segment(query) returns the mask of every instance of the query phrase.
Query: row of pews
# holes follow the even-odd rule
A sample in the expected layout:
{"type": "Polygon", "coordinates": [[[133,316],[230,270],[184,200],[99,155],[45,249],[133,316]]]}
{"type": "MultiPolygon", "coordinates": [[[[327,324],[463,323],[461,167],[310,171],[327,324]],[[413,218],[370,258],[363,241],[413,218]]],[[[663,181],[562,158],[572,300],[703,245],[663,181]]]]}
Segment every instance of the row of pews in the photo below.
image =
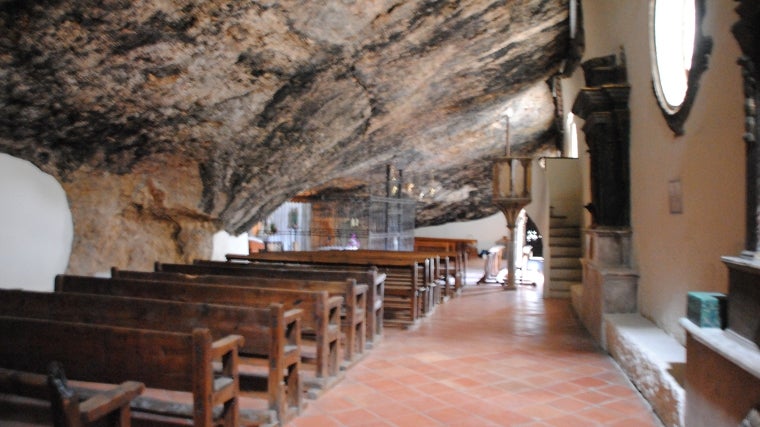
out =
{"type": "Polygon", "coordinates": [[[58,425],[87,425],[98,419],[107,425],[282,426],[299,414],[308,399],[314,399],[338,382],[349,369],[382,341],[384,324],[412,328],[433,311],[436,306],[461,293],[465,268],[457,251],[425,251],[403,252],[359,250],[335,251],[269,252],[227,256],[227,261],[197,260],[191,264],[156,263],[153,271],[134,271],[112,268],[110,278],[67,275],[56,276],[54,293],[0,289],[0,424],[12,411],[4,410],[3,397],[14,396],[43,401],[58,425]]]}

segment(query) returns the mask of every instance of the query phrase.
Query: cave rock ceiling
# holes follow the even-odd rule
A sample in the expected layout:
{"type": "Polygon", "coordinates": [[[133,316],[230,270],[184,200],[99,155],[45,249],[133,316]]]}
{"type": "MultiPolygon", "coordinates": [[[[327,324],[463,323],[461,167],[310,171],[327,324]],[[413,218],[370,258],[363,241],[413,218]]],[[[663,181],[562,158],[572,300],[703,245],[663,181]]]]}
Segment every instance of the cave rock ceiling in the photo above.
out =
{"type": "Polygon", "coordinates": [[[568,0],[389,1],[385,0],[267,1],[175,0],[0,0],[0,151],[25,159],[57,178],[67,193],[75,221],[75,241],[88,238],[85,223],[103,215],[111,224],[88,226],[97,229],[120,227],[130,233],[161,232],[145,222],[168,222],[174,247],[166,250],[182,252],[199,241],[195,234],[222,229],[234,234],[246,231],[283,202],[300,193],[318,195],[360,188],[391,164],[422,188],[433,180],[441,187],[434,197],[420,200],[416,224],[425,225],[482,217],[496,212],[490,204],[490,159],[505,152],[505,108],[513,110],[510,126],[511,153],[556,155],[558,135],[550,79],[559,73],[569,54],[568,0]]]}

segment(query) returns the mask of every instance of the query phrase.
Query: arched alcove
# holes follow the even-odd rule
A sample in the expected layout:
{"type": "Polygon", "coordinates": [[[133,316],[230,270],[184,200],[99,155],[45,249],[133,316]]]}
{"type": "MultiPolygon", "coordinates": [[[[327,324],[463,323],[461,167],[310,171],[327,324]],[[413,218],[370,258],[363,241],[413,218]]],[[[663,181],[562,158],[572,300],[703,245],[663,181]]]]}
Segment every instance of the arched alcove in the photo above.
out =
{"type": "Polygon", "coordinates": [[[73,227],[72,218],[65,192],[56,179],[42,171],[27,161],[0,153],[0,235],[0,259],[5,260],[0,265],[0,288],[20,288],[34,290],[53,290],[55,274],[64,273],[68,265],[73,236],[73,227]]]}

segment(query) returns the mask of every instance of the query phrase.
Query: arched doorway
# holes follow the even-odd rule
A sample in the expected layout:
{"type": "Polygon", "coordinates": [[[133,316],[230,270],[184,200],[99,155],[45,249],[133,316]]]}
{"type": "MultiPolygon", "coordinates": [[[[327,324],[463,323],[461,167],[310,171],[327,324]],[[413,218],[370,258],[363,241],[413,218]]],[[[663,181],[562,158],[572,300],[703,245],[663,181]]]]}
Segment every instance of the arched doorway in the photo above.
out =
{"type": "Polygon", "coordinates": [[[68,265],[73,237],[73,226],[71,213],[65,192],[59,183],[50,175],[43,172],[28,161],[22,160],[6,154],[0,154],[0,202],[4,208],[0,210],[0,257],[3,261],[0,265],[0,288],[20,288],[32,290],[53,291],[55,274],[64,273],[68,265]]]}

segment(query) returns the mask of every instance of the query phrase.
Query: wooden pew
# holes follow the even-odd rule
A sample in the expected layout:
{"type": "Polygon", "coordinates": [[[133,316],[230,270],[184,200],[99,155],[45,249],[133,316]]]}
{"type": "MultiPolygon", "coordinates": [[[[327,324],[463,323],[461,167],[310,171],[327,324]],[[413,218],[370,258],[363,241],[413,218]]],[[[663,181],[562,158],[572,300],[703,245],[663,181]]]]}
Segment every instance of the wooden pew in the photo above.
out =
{"type": "MultiPolygon", "coordinates": [[[[226,426],[237,426],[239,422],[238,354],[237,350],[242,343],[242,337],[233,335],[213,342],[209,330],[200,328],[187,333],[171,332],[39,319],[0,316],[0,367],[45,375],[52,360],[65,365],[69,377],[76,380],[112,384],[133,380],[143,382],[145,386],[169,390],[192,392],[194,405],[189,413],[181,414],[176,403],[158,405],[154,398],[149,408],[156,411],[171,410],[173,416],[185,415],[191,418],[195,427],[206,427],[220,423],[226,426]],[[214,361],[222,362],[222,376],[214,376],[214,361]],[[213,408],[221,406],[222,412],[215,416],[213,408]]],[[[138,411],[133,404],[133,411],[138,411]]]]}
{"type": "MultiPolygon", "coordinates": [[[[100,324],[141,329],[151,329],[172,332],[186,332],[198,328],[208,328],[215,340],[233,334],[243,336],[243,343],[238,352],[242,360],[240,372],[241,389],[248,391],[259,391],[267,401],[267,409],[276,413],[276,419],[283,425],[300,411],[302,402],[299,367],[300,363],[300,310],[285,311],[281,304],[273,304],[265,308],[259,308],[112,296],[63,292],[56,293],[13,290],[0,290],[0,313],[10,316],[100,324]],[[265,368],[262,376],[259,372],[262,364],[265,368]],[[258,365],[254,369],[246,365],[258,365]],[[260,384],[263,375],[265,384],[260,384]]],[[[250,418],[269,422],[269,412],[262,414],[245,414],[250,418]]]]}
{"type": "MultiPolygon", "coordinates": [[[[433,310],[438,301],[437,297],[439,292],[437,279],[444,270],[440,267],[441,261],[437,254],[425,254],[402,251],[368,250],[326,250],[324,251],[307,251],[272,253],[263,253],[239,256],[238,259],[247,258],[252,261],[264,261],[277,259],[281,262],[296,262],[300,259],[310,263],[319,264],[326,264],[347,263],[353,265],[369,265],[376,266],[384,272],[397,267],[407,267],[415,262],[419,271],[418,278],[419,309],[421,315],[427,315],[433,310]]],[[[228,255],[228,259],[234,259],[235,255],[228,255]]]]}
{"type": "Polygon", "coordinates": [[[369,267],[363,265],[309,264],[270,262],[251,262],[247,260],[235,260],[236,255],[227,255],[232,258],[227,262],[222,261],[194,260],[193,265],[225,266],[229,268],[245,268],[246,270],[238,274],[250,275],[258,277],[316,279],[333,280],[354,279],[359,283],[368,285],[366,315],[366,345],[370,349],[382,339],[383,331],[383,306],[384,288],[386,275],[373,266],[369,267]]]}
{"type": "Polygon", "coordinates": [[[204,283],[219,285],[227,285],[264,288],[271,289],[285,289],[315,291],[326,291],[332,296],[339,296],[343,298],[344,310],[343,332],[345,337],[344,358],[347,362],[352,363],[364,353],[366,330],[366,318],[365,311],[368,286],[364,284],[357,284],[355,279],[348,279],[341,281],[317,280],[313,279],[267,278],[250,276],[246,270],[223,268],[229,264],[223,263],[221,267],[186,264],[168,264],[156,263],[156,272],[148,272],[123,270],[113,267],[110,275],[115,278],[150,280],[204,283]]]}
{"type": "Polygon", "coordinates": [[[453,287],[456,274],[450,255],[446,253],[434,252],[376,250],[362,249],[354,251],[354,257],[362,257],[375,259],[379,262],[390,259],[414,261],[427,266],[425,273],[425,283],[431,284],[429,292],[430,301],[427,300],[426,313],[433,309],[435,305],[443,302],[455,295],[449,285],[453,287]]]}
{"type": "Polygon", "coordinates": [[[430,274],[430,261],[426,260],[422,263],[401,259],[382,259],[376,256],[358,256],[352,251],[302,251],[298,252],[260,253],[243,256],[240,258],[249,258],[251,262],[272,261],[287,263],[299,263],[317,265],[332,265],[375,266],[386,275],[383,304],[384,312],[384,322],[409,327],[416,325],[418,320],[431,311],[430,298],[432,284],[427,279],[430,274]]]}
{"type": "MultiPolygon", "coordinates": [[[[49,412],[54,425],[64,425],[74,427],[81,427],[97,422],[104,421],[106,425],[117,425],[121,427],[129,427],[131,423],[130,402],[142,393],[145,387],[143,383],[132,381],[125,381],[118,385],[96,392],[86,399],[80,399],[75,389],[71,387],[58,363],[51,363],[48,367],[48,375],[0,368],[0,394],[20,396],[37,401],[34,411],[49,412]]],[[[0,418],[0,425],[11,421],[0,418]]],[[[26,411],[17,407],[17,411],[26,411]]]]}
{"type": "Polygon", "coordinates": [[[341,297],[330,297],[326,291],[300,291],[280,289],[268,289],[199,284],[188,282],[174,282],[62,275],[56,278],[56,291],[63,292],[92,293],[131,297],[165,299],[177,301],[196,302],[254,307],[265,307],[273,303],[280,303],[287,309],[303,309],[302,324],[302,339],[314,337],[316,353],[308,351],[302,346],[301,353],[302,361],[315,365],[315,378],[304,379],[303,383],[322,389],[332,384],[339,377],[339,346],[341,297]]]}
{"type": "Polygon", "coordinates": [[[463,287],[468,267],[469,257],[477,254],[477,240],[473,239],[449,238],[419,237],[417,235],[414,239],[414,250],[422,252],[439,252],[443,250],[447,253],[454,252],[456,256],[454,265],[457,272],[457,280],[455,283],[455,293],[460,294],[463,287]]]}
{"type": "Polygon", "coordinates": [[[425,259],[422,263],[402,258],[382,257],[374,255],[359,254],[354,251],[292,251],[288,252],[266,252],[237,256],[237,259],[245,259],[254,262],[264,261],[290,263],[334,265],[375,266],[386,275],[383,304],[385,316],[384,322],[408,327],[416,325],[419,319],[432,311],[430,291],[434,286],[429,280],[431,270],[429,259],[425,259]]]}
{"type": "Polygon", "coordinates": [[[371,348],[383,338],[383,297],[385,293],[385,273],[381,273],[375,266],[369,267],[361,265],[335,265],[286,263],[261,261],[251,262],[246,260],[240,261],[214,261],[197,259],[192,262],[196,265],[208,265],[214,267],[236,268],[245,270],[232,274],[259,277],[280,277],[325,280],[333,280],[354,279],[357,283],[366,284],[367,288],[366,326],[367,334],[365,341],[367,348],[371,348]]]}

